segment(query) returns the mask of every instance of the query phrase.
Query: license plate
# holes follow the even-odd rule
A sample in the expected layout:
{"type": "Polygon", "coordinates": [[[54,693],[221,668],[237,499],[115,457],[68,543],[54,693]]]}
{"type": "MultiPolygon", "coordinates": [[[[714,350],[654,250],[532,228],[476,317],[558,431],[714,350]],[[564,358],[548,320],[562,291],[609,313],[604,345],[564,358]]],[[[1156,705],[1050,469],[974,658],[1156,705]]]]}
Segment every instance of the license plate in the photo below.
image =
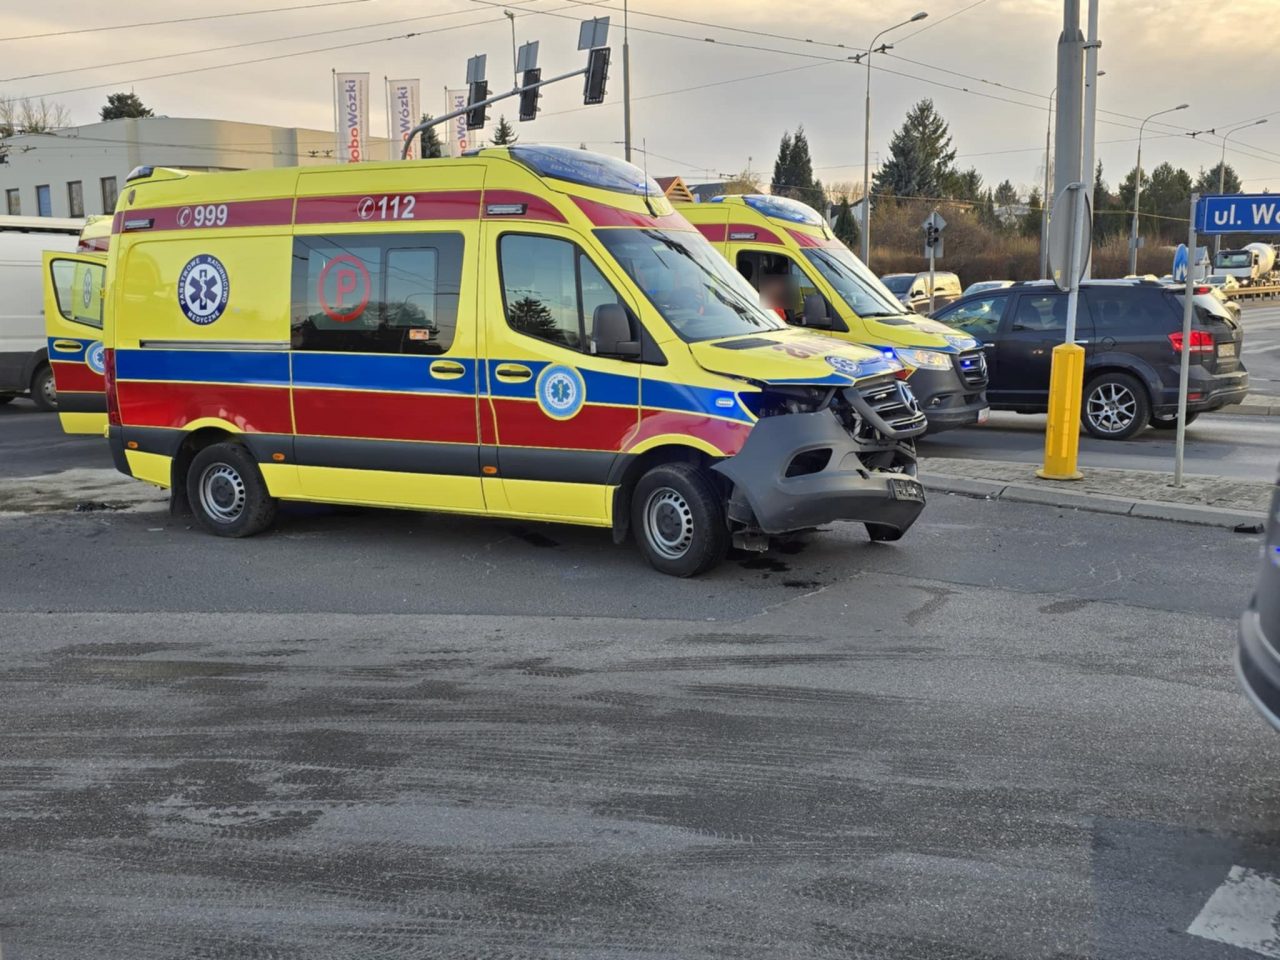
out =
{"type": "Polygon", "coordinates": [[[982,408],[978,413],[976,423],[980,425],[987,423],[990,416],[990,407],[986,408],[982,408]]]}
{"type": "Polygon", "coordinates": [[[1223,343],[1218,345],[1218,357],[1232,357],[1236,356],[1236,343],[1223,343]]]}
{"type": "Polygon", "coordinates": [[[918,481],[907,479],[891,479],[890,484],[890,489],[894,499],[898,500],[924,502],[924,494],[922,485],[918,481]]]}

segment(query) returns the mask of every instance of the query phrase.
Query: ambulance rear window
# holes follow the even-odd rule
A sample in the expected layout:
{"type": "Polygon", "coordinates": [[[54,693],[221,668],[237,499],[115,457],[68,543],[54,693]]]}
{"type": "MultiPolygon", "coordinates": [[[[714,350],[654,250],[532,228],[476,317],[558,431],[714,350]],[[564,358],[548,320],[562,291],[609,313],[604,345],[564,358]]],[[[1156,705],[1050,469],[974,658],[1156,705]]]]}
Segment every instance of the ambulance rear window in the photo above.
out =
{"type": "Polygon", "coordinates": [[[622,160],[585,151],[553,146],[514,146],[509,148],[510,155],[539,175],[578,184],[631,195],[663,196],[663,192],[656,182],[646,177],[642,170],[622,160]]]}

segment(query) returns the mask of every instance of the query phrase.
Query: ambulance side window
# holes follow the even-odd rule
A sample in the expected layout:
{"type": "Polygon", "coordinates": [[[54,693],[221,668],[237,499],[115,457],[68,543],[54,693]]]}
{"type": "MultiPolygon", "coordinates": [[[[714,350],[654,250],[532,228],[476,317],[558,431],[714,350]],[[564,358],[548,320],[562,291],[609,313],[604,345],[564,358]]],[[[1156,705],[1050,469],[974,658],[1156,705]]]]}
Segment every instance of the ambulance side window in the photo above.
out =
{"type": "MultiPolygon", "coordinates": [[[[784,317],[788,324],[797,324],[803,316],[805,297],[820,292],[800,266],[786,254],[751,250],[743,250],[737,256],[737,266],[740,273],[760,292],[762,305],[784,317]]],[[[828,316],[834,312],[828,307],[828,316]]]]}
{"type": "Polygon", "coordinates": [[[457,321],[464,239],[457,233],[319,236],[295,238],[291,316],[293,349],[338,352],[359,352],[437,355],[446,353],[453,342],[457,321]]]}
{"type": "MultiPolygon", "coordinates": [[[[614,288],[585,253],[574,243],[556,238],[513,233],[503,235],[499,241],[499,258],[506,316],[509,326],[518,332],[580,352],[594,352],[602,334],[599,325],[607,322],[599,308],[614,304],[623,306],[631,329],[630,338],[635,340],[638,323],[614,288]]],[[[616,329],[610,329],[610,337],[617,334],[616,329]]]]}
{"type": "Polygon", "coordinates": [[[59,312],[66,320],[92,327],[99,328],[103,327],[101,289],[106,267],[98,264],[58,259],[51,262],[53,286],[59,312]]]}

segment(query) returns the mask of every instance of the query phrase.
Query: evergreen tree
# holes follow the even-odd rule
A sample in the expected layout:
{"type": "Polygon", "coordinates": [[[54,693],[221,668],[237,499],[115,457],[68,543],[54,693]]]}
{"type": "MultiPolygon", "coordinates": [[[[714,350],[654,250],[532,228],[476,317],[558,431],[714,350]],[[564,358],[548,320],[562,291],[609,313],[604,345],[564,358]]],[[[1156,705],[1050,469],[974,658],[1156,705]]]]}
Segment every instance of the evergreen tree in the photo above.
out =
{"type": "Polygon", "coordinates": [[[770,186],[770,192],[774,194],[782,194],[785,188],[789,186],[792,145],[792,138],[790,132],[784,132],[781,139],[777,158],[774,165],[773,174],[770,186]]]}
{"type": "MultiPolygon", "coordinates": [[[[1220,170],[1224,167],[1222,163],[1218,163],[1208,170],[1201,170],[1195,182],[1195,191],[1202,194],[1218,194],[1220,170]]],[[[1226,194],[1236,194],[1241,192],[1242,186],[1240,179],[1230,164],[1226,163],[1223,188],[1222,192],[1226,194]]]]}
{"type": "Polygon", "coordinates": [[[1036,237],[1040,236],[1043,198],[1039,187],[1034,187],[1027,199],[1028,212],[1019,218],[1019,232],[1025,237],[1036,237]]]}
{"type": "Polygon", "coordinates": [[[977,203],[976,208],[978,222],[987,229],[993,231],[999,231],[1003,229],[1003,223],[997,214],[994,192],[988,188],[977,203]]]}
{"type": "Polygon", "coordinates": [[[1180,226],[1179,220],[1184,221],[1188,217],[1192,180],[1187,171],[1164,162],[1152,170],[1150,188],[1144,188],[1143,212],[1152,215],[1152,220],[1142,224],[1143,231],[1165,239],[1172,239],[1186,233],[1185,226],[1180,226]]]}
{"type": "MultiPolygon", "coordinates": [[[[443,156],[443,146],[435,127],[429,127],[420,134],[420,154],[422,158],[437,158],[443,156]]],[[[425,123],[431,119],[430,114],[423,114],[420,122],[425,123]]]]}
{"type": "Polygon", "coordinates": [[[874,175],[873,186],[874,193],[890,193],[898,196],[935,198],[943,195],[954,174],[955,151],[952,146],[948,125],[938,113],[930,99],[922,99],[909,111],[903,124],[891,139],[889,158],[874,175]]]}
{"type": "MultiPolygon", "coordinates": [[[[1136,174],[1136,167],[1131,169],[1122,182],[1118,185],[1118,199],[1121,210],[1132,211],[1133,207],[1135,174],[1136,174]]],[[[1150,185],[1150,177],[1144,171],[1142,179],[1142,190],[1145,195],[1150,185]]]]}
{"type": "Polygon", "coordinates": [[[1093,236],[1095,242],[1101,242],[1106,236],[1117,233],[1122,225],[1117,198],[1111,194],[1103,177],[1103,168],[1102,161],[1098,160],[1095,166],[1093,200],[1093,236]]]}
{"type": "Polygon", "coordinates": [[[1015,205],[1020,202],[1020,197],[1017,190],[1011,182],[1006,179],[997,186],[994,193],[994,199],[997,206],[1004,207],[1015,205]]]}
{"type": "Polygon", "coordinates": [[[495,130],[491,143],[496,146],[503,145],[510,145],[514,144],[518,141],[518,137],[515,133],[514,129],[504,116],[500,115],[498,124],[495,130]]]}
{"type": "Polygon", "coordinates": [[[860,241],[860,235],[857,222],[854,216],[848,195],[842,194],[833,226],[833,231],[836,237],[852,249],[857,247],[860,241]]]}
{"type": "Polygon", "coordinates": [[[970,201],[978,201],[983,199],[983,182],[980,173],[973,167],[963,172],[954,172],[948,177],[944,187],[943,195],[956,199],[970,201]]]}
{"type": "Polygon", "coordinates": [[[142,118],[154,116],[153,111],[146,107],[138,96],[133,92],[108,94],[107,103],[100,111],[100,116],[103,121],[125,118],[142,118]]]}

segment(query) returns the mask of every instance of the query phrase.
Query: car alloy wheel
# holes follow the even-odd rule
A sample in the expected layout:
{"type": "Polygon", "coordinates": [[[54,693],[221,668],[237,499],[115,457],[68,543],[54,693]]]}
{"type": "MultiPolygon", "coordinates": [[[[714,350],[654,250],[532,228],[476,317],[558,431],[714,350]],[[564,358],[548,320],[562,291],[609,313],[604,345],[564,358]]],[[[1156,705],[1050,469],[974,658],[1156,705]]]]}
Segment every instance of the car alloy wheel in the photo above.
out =
{"type": "Polygon", "coordinates": [[[1123,432],[1133,424],[1138,410],[1138,400],[1131,390],[1123,384],[1112,382],[1103,382],[1092,391],[1086,401],[1086,415],[1095,428],[1101,433],[1114,434],[1123,432]]]}

